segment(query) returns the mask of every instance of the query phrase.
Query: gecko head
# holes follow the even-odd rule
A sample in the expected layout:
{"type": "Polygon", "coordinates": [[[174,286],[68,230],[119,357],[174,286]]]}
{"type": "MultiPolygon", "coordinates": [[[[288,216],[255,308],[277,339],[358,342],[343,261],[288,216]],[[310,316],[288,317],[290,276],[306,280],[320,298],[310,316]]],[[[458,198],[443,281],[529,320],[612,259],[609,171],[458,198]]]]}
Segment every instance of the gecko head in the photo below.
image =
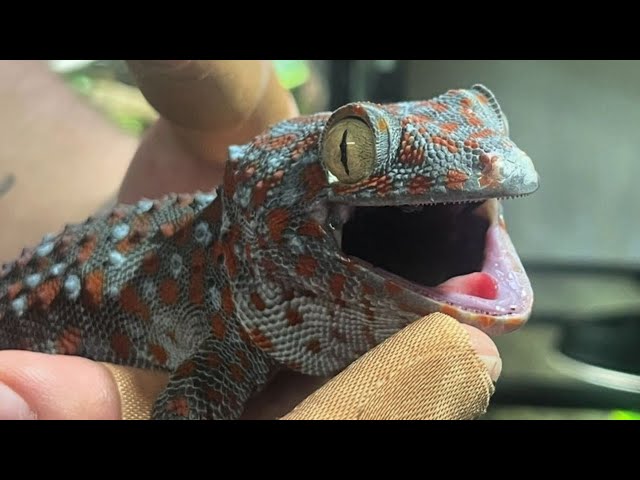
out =
{"type": "Polygon", "coordinates": [[[510,140],[507,120],[493,94],[485,86],[477,85],[465,90],[452,90],[429,101],[389,104],[353,103],[336,110],[328,119],[319,142],[319,152],[327,182],[325,227],[333,231],[339,249],[352,263],[352,269],[364,283],[383,285],[383,292],[394,300],[394,307],[415,315],[441,311],[493,335],[516,329],[529,318],[533,301],[533,293],[528,277],[506,230],[500,199],[532,194],[538,187],[538,175],[529,157],[510,140]]]}

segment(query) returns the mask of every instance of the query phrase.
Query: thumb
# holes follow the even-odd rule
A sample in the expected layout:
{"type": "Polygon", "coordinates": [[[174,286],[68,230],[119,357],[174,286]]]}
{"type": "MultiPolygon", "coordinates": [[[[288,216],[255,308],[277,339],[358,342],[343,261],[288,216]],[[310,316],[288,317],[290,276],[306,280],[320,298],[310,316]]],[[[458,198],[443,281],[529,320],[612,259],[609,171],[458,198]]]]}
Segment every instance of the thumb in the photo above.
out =
{"type": "Polygon", "coordinates": [[[167,378],[167,374],[119,367],[115,370],[109,365],[74,356],[52,355],[23,351],[0,351],[0,420],[40,419],[45,420],[57,419],[72,420],[109,420],[127,418],[148,418],[157,392],[163,388],[167,378]],[[128,398],[132,395],[136,396],[135,411],[127,410],[128,398]]]}

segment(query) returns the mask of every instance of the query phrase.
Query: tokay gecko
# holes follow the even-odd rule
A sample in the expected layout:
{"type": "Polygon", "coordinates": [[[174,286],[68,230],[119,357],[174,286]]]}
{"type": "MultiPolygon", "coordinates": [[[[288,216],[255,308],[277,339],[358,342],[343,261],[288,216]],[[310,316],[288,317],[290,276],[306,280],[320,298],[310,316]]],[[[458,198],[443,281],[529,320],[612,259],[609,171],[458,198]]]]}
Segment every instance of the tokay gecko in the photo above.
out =
{"type": "Polygon", "coordinates": [[[238,419],[247,401],[282,367],[313,375],[332,375],[414,320],[438,310],[493,335],[515,330],[529,318],[533,301],[532,287],[506,230],[500,200],[530,194],[538,188],[538,176],[530,158],[510,140],[508,122],[492,93],[482,85],[450,91],[430,100],[380,104],[356,101],[335,110],[281,121],[246,144],[230,147],[222,185],[209,191],[140,200],[45,237],[0,270],[0,348],[82,356],[99,361],[167,371],[171,378],[153,406],[153,419],[238,419]]]}

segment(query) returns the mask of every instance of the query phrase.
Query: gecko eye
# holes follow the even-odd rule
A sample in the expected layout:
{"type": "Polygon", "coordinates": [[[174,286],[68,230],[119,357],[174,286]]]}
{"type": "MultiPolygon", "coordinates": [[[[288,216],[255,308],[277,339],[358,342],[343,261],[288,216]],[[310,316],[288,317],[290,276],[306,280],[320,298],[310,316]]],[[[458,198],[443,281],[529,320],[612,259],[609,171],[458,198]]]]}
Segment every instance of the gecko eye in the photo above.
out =
{"type": "Polygon", "coordinates": [[[373,130],[362,120],[355,118],[346,118],[331,126],[324,140],[322,155],[322,161],[331,174],[340,182],[350,184],[355,183],[370,175],[374,169],[375,151],[375,139],[373,130]]]}

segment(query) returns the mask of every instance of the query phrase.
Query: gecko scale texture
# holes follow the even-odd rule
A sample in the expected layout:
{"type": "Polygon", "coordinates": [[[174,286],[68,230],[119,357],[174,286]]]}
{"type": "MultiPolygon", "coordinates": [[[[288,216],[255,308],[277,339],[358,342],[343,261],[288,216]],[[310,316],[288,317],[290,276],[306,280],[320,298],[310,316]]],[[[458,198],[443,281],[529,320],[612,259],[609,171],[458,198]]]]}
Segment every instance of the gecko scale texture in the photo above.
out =
{"type": "Polygon", "coordinates": [[[409,323],[437,310],[495,334],[517,328],[528,318],[533,298],[526,275],[509,241],[497,199],[533,193],[539,180],[530,159],[509,139],[507,122],[491,91],[480,85],[464,90],[452,90],[429,101],[388,104],[353,103],[334,111],[282,121],[245,145],[231,147],[222,186],[208,192],[173,194],[158,200],[143,199],[133,205],[120,205],[108,214],[45,236],[37,247],[28,249],[0,271],[0,349],[18,349],[87,357],[91,359],[171,372],[169,384],[155,403],[154,419],[235,419],[242,413],[244,404],[278,369],[287,368],[310,374],[333,374],[409,323]],[[401,275],[405,262],[425,273],[437,270],[424,256],[437,245],[425,240],[403,247],[404,232],[413,230],[436,237],[441,229],[449,234],[440,244],[462,258],[474,250],[479,258],[464,266],[457,261],[432,261],[443,278],[430,282],[401,275]],[[385,250],[384,267],[342,249],[344,241],[360,250],[375,246],[374,256],[385,250]],[[401,251],[411,252],[411,261],[402,260],[401,251]],[[377,211],[384,212],[384,220],[374,220],[377,211]]]}

